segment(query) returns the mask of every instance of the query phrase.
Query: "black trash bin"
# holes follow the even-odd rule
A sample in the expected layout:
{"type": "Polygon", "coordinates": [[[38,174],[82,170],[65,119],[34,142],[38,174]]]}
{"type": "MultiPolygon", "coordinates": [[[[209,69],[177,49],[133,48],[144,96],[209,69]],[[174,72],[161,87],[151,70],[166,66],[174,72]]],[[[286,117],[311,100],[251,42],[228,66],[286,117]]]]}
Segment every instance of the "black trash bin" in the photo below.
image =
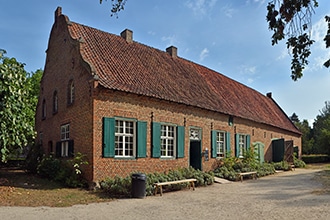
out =
{"type": "Polygon", "coordinates": [[[141,173],[134,173],[136,174],[132,174],[132,190],[131,194],[133,198],[144,198],[146,193],[146,175],[141,173]]]}

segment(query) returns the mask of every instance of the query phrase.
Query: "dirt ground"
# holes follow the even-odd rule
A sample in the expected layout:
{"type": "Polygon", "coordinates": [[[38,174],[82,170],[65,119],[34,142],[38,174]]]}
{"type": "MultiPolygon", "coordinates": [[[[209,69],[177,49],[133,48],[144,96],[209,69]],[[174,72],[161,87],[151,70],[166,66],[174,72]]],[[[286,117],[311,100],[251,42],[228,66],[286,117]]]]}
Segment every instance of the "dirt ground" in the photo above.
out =
{"type": "Polygon", "coordinates": [[[254,180],[247,180],[242,182],[237,182],[226,184],[217,184],[207,187],[200,187],[193,191],[189,189],[175,192],[164,193],[162,197],[158,195],[147,197],[143,199],[121,199],[106,203],[95,203],[87,205],[78,205],[71,207],[62,208],[40,207],[0,207],[0,215],[2,220],[11,219],[23,219],[27,220],[32,219],[61,220],[72,219],[200,219],[282,219],[309,219],[326,220],[330,219],[330,194],[322,194],[322,185],[315,180],[315,176],[319,170],[311,169],[297,169],[294,171],[284,172],[254,180]]]}

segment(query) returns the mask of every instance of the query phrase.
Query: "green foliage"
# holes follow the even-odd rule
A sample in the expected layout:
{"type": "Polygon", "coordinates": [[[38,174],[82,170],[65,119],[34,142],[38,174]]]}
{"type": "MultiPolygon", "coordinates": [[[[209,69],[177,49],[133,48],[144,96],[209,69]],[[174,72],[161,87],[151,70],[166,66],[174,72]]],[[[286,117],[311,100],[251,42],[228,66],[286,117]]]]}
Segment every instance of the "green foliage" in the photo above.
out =
{"type": "Polygon", "coordinates": [[[34,141],[35,136],[34,125],[34,114],[36,105],[36,101],[38,94],[35,94],[31,89],[31,85],[38,84],[40,83],[34,79],[32,80],[24,69],[24,64],[19,62],[14,58],[5,57],[6,51],[0,49],[0,114],[1,128],[0,139],[1,159],[4,163],[10,154],[18,154],[22,152],[23,148],[29,144],[31,145],[34,141]]]}
{"type": "Polygon", "coordinates": [[[314,138],[313,136],[312,129],[309,125],[308,121],[307,120],[303,120],[301,123],[299,120],[295,122],[294,123],[298,129],[302,132],[302,154],[309,154],[313,153],[314,138]]]}
{"type": "MultiPolygon", "coordinates": [[[[157,173],[152,173],[146,174],[146,195],[148,196],[153,195],[154,191],[154,183],[161,182],[173,181],[177,180],[194,178],[198,180],[195,184],[196,187],[200,186],[204,186],[213,184],[214,176],[212,172],[208,173],[193,169],[192,166],[188,168],[180,168],[176,170],[170,170],[167,172],[161,173],[155,172],[157,173]]],[[[125,178],[116,176],[115,178],[107,178],[99,183],[103,190],[108,193],[112,196],[119,197],[131,197],[131,187],[132,189],[131,175],[125,178]]],[[[181,183],[183,184],[178,184],[163,186],[163,191],[170,191],[179,190],[187,187],[189,183],[181,183]]]]}
{"type": "Polygon", "coordinates": [[[73,159],[69,160],[61,160],[52,156],[53,155],[43,157],[39,164],[37,168],[37,173],[42,177],[62,183],[66,186],[75,188],[78,187],[86,187],[87,183],[83,177],[81,169],[81,165],[88,164],[84,157],[81,153],[77,153],[73,159]]]}
{"type": "MultiPolygon", "coordinates": [[[[111,12],[111,16],[117,15],[116,16],[118,19],[118,12],[121,12],[119,11],[124,10],[124,6],[125,6],[127,0],[111,0],[112,4],[111,12]]],[[[100,0],[100,4],[102,4],[103,0],[100,0]]],[[[108,0],[104,0],[106,1],[108,0]]]]}
{"type": "MultiPolygon", "coordinates": [[[[291,70],[291,78],[295,81],[302,77],[304,68],[308,65],[308,60],[307,60],[311,53],[311,45],[315,42],[311,38],[311,29],[312,23],[311,19],[314,12],[314,8],[318,7],[318,2],[315,0],[293,0],[287,1],[273,0],[268,3],[266,20],[267,20],[270,30],[273,31],[272,40],[272,45],[278,44],[278,42],[284,39],[288,35],[287,44],[288,50],[292,53],[291,70]]],[[[328,33],[324,39],[327,48],[330,46],[330,37],[328,36],[330,32],[330,20],[328,16],[324,17],[328,23],[328,33]]],[[[329,67],[329,60],[324,63],[325,67],[329,67]]]]}
{"type": "Polygon", "coordinates": [[[325,107],[320,111],[320,115],[317,116],[315,121],[313,125],[313,133],[315,141],[314,149],[313,153],[320,154],[326,154],[330,155],[330,101],[326,101],[328,102],[325,102],[325,107]]]}
{"type": "Polygon", "coordinates": [[[274,163],[273,164],[276,170],[281,170],[288,171],[292,169],[290,164],[286,161],[283,161],[274,163]]]}
{"type": "Polygon", "coordinates": [[[116,197],[123,197],[125,198],[130,197],[131,193],[131,188],[132,183],[131,180],[131,176],[124,177],[126,178],[116,176],[115,178],[106,178],[103,182],[102,180],[100,184],[102,189],[110,195],[116,197]]]}
{"type": "Polygon", "coordinates": [[[38,166],[41,161],[43,154],[43,152],[41,146],[37,144],[36,144],[32,146],[31,146],[28,153],[25,161],[24,168],[29,172],[36,174],[38,166]]]}
{"type": "Polygon", "coordinates": [[[319,154],[315,155],[315,154],[313,155],[302,155],[302,159],[305,163],[309,164],[310,163],[322,163],[329,162],[330,160],[330,156],[323,154],[319,154]]]}
{"type": "Polygon", "coordinates": [[[294,164],[295,168],[302,168],[306,167],[306,163],[302,160],[295,158],[294,159],[294,164]]]}
{"type": "Polygon", "coordinates": [[[257,171],[257,176],[261,177],[262,176],[270,175],[275,173],[275,169],[273,165],[268,163],[266,163],[260,164],[258,160],[254,159],[256,158],[255,152],[251,149],[250,150],[245,152],[243,158],[229,157],[222,159],[223,160],[221,165],[214,170],[214,176],[221,178],[227,179],[233,181],[237,181],[238,179],[238,174],[244,172],[257,171]]]}

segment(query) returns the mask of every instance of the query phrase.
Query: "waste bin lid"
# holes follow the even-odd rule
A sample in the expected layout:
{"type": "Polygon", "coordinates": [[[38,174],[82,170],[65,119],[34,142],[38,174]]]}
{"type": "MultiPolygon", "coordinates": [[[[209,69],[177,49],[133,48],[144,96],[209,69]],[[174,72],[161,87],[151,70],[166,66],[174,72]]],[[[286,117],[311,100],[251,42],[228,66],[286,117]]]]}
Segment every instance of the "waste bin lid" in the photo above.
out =
{"type": "Polygon", "coordinates": [[[146,179],[146,175],[142,173],[134,173],[133,175],[132,173],[132,178],[135,179],[145,180],[146,179]]]}

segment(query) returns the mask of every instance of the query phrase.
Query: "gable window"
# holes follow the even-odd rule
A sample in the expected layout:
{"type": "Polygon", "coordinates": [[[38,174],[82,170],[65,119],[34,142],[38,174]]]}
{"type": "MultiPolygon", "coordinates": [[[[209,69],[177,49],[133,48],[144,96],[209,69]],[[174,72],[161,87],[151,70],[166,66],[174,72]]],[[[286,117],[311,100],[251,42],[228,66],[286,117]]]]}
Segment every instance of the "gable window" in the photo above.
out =
{"type": "Polygon", "coordinates": [[[185,132],[184,127],[166,123],[152,122],[152,157],[159,158],[184,158],[184,152],[185,132]]]}
{"type": "Polygon", "coordinates": [[[223,158],[230,153],[230,134],[229,132],[213,130],[211,134],[212,144],[212,148],[211,146],[212,152],[212,157],[223,158]]]}
{"type": "Polygon", "coordinates": [[[75,97],[75,88],[73,80],[71,80],[69,81],[68,90],[68,105],[69,105],[73,104],[75,97]]]}
{"type": "Polygon", "coordinates": [[[136,119],[116,118],[103,118],[103,157],[128,158],[139,158],[146,157],[146,140],[147,126],[147,122],[141,121],[137,121],[136,119]]]}
{"type": "Polygon", "coordinates": [[[238,134],[236,134],[235,143],[236,141],[236,157],[243,158],[245,153],[250,147],[250,135],[238,134]]]}
{"type": "Polygon", "coordinates": [[[73,155],[73,140],[70,140],[70,124],[66,124],[61,126],[60,133],[61,141],[56,143],[56,156],[61,157],[72,157],[73,155]]]}
{"type": "Polygon", "coordinates": [[[53,113],[57,113],[58,111],[58,98],[57,91],[54,91],[53,98],[53,113]]]}
{"type": "Polygon", "coordinates": [[[45,119],[46,117],[46,111],[47,113],[46,108],[46,100],[44,99],[42,103],[42,119],[45,119]]]}
{"type": "Polygon", "coordinates": [[[174,157],[175,155],[175,132],[175,128],[174,126],[166,125],[161,125],[161,157],[174,157]]]}

